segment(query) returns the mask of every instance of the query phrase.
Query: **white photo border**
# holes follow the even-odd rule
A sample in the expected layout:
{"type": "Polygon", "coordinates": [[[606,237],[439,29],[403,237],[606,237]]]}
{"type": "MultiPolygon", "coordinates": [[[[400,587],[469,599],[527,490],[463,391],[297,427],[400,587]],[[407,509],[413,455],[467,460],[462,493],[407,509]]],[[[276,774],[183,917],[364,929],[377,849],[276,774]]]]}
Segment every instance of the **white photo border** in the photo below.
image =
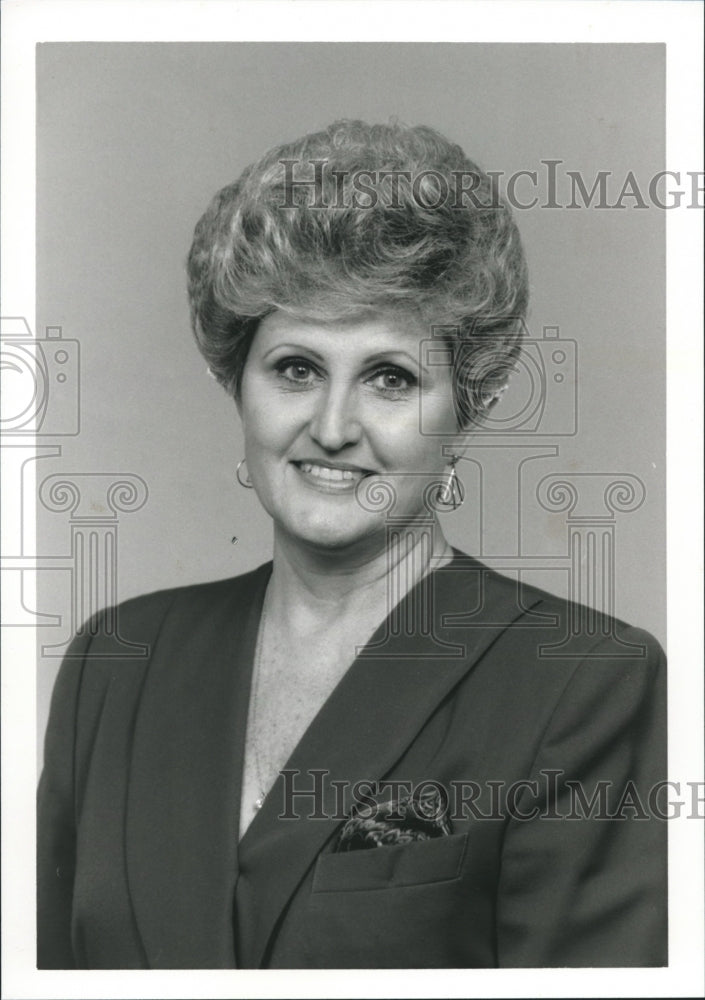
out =
{"type": "MultiPolygon", "coordinates": [[[[2,315],[24,316],[34,330],[35,296],[35,45],[47,41],[263,41],[596,43],[659,42],[667,47],[667,168],[678,171],[702,170],[702,5],[685,1],[593,0],[565,3],[560,0],[421,0],[414,2],[359,0],[105,0],[7,0],[3,5],[2,72],[3,229],[2,315]]],[[[3,630],[3,831],[3,996],[15,998],[113,997],[434,996],[534,997],[699,996],[703,994],[703,822],[683,817],[669,821],[670,967],[663,969],[392,970],[336,971],[172,971],[48,972],[35,969],[35,724],[34,629],[9,627],[3,630]]],[[[703,368],[702,314],[703,212],[683,207],[667,213],[668,571],[669,701],[669,778],[682,782],[703,782],[702,456],[703,368]]],[[[7,504],[21,502],[9,494],[7,504]]]]}

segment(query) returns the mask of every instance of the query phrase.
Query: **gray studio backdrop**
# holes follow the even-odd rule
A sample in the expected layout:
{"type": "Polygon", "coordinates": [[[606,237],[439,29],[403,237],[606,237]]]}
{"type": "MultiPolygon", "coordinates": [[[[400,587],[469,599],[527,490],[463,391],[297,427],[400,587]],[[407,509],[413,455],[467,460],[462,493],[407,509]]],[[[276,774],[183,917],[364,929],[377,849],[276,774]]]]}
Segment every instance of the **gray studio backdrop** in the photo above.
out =
{"type": "MultiPolygon", "coordinates": [[[[504,172],[537,171],[537,189],[526,174],[516,181],[516,198],[546,202],[546,160],[559,160],[556,202],[569,203],[568,170],[579,172],[589,190],[599,171],[609,171],[613,202],[630,170],[642,185],[664,167],[665,55],[661,45],[339,44],[81,44],[40,44],[37,51],[37,336],[47,336],[67,372],[53,415],[58,435],[47,418],[38,461],[38,608],[42,618],[38,679],[38,738],[42,738],[52,685],[73,617],[98,604],[146,591],[241,573],[270,558],[270,525],[253,494],[236,486],[235,467],[243,452],[235,407],[208,375],[189,333],[184,264],[194,225],[213,193],[268,147],[345,117],[430,124],[461,144],[484,168],[504,172]]],[[[665,211],[626,198],[623,209],[533,207],[517,211],[531,272],[531,373],[554,395],[537,411],[525,377],[516,379],[502,404],[505,414],[528,414],[536,432],[491,448],[483,438],[459,468],[469,495],[463,509],[443,519],[452,543],[528,579],[562,594],[585,572],[578,597],[600,605],[607,586],[617,615],[665,638],[665,211]]]]}

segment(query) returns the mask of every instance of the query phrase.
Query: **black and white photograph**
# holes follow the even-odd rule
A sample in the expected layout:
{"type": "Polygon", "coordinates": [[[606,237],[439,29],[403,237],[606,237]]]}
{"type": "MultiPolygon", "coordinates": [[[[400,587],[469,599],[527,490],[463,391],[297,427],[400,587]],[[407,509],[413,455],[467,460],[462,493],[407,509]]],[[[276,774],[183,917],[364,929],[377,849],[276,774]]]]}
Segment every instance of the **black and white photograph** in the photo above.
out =
{"type": "Polygon", "coordinates": [[[703,9],[687,3],[229,3],[106,3],[102,22],[92,4],[10,2],[3,71],[25,99],[4,121],[2,372],[4,732],[4,953],[12,997],[131,996],[699,996],[703,973],[702,556],[702,141],[692,137],[703,44],[695,40],[703,9]]]}

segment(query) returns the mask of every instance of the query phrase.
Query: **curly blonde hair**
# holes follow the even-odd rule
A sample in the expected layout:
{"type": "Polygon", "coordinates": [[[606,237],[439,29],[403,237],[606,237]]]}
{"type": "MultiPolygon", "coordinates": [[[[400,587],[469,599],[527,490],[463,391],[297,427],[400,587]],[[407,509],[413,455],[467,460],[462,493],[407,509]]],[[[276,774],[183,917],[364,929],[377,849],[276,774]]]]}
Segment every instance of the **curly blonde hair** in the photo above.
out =
{"type": "Polygon", "coordinates": [[[397,123],[370,125],[358,120],[341,120],[320,131],[272,149],[243,172],[239,179],[216,194],[196,227],[188,259],[188,287],[193,329],[200,349],[216,379],[233,395],[238,396],[245,360],[260,319],[277,308],[302,317],[336,319],[371,310],[409,313],[429,327],[442,326],[454,353],[454,401],[460,427],[478,420],[509,374],[518,356],[528,300],[527,268],[519,233],[508,206],[500,198],[490,179],[461,149],[429,126],[410,127],[397,123]]]}

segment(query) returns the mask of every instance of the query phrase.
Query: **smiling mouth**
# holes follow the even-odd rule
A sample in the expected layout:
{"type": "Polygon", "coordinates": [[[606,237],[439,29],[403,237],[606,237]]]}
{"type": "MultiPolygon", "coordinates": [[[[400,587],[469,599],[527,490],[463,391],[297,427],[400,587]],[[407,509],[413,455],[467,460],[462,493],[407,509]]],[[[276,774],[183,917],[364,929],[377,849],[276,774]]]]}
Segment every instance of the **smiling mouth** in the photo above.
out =
{"type": "Polygon", "coordinates": [[[354,486],[363,478],[373,474],[370,470],[363,469],[358,467],[338,465],[320,465],[316,463],[307,461],[298,461],[293,463],[306,478],[312,481],[338,488],[354,486]]]}

